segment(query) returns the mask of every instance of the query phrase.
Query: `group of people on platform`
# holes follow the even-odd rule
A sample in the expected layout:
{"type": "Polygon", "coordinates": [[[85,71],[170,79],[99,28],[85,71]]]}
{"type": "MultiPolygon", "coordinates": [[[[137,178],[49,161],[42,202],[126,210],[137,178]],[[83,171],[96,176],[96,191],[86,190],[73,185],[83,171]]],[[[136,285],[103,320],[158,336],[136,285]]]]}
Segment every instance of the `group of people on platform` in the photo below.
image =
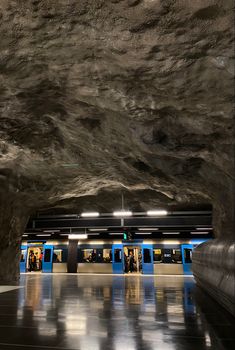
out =
{"type": "Polygon", "coordinates": [[[29,263],[28,270],[29,272],[34,271],[38,271],[42,270],[42,264],[43,254],[42,250],[38,255],[38,252],[34,253],[33,251],[30,251],[29,256],[29,263]]]}
{"type": "Polygon", "coordinates": [[[140,252],[138,255],[138,268],[137,266],[137,262],[134,257],[134,255],[132,251],[131,252],[130,250],[129,255],[124,254],[125,273],[140,272],[142,268],[142,256],[140,252]],[[137,271],[138,270],[140,271],[137,271]]]}

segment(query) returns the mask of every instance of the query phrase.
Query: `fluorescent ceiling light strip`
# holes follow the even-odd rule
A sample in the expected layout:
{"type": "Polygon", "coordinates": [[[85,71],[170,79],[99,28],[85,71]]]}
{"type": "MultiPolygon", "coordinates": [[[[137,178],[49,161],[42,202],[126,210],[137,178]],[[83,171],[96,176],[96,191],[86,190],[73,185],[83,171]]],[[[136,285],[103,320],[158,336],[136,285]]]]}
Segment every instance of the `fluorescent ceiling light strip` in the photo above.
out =
{"type": "Polygon", "coordinates": [[[132,216],[132,212],[131,211],[119,210],[121,211],[117,211],[113,212],[113,216],[123,217],[132,216]]]}
{"type": "Polygon", "coordinates": [[[135,232],[136,235],[150,235],[153,233],[149,232],[135,232]]]}
{"type": "Polygon", "coordinates": [[[23,237],[28,237],[28,234],[23,234],[23,237]]]}
{"type": "Polygon", "coordinates": [[[123,235],[125,233],[109,233],[109,235],[123,235]]]}
{"type": "Polygon", "coordinates": [[[169,213],[165,210],[149,210],[148,212],[147,210],[147,215],[150,216],[164,216],[168,214],[169,213]]]}
{"type": "Polygon", "coordinates": [[[52,235],[48,234],[38,234],[35,236],[46,237],[50,237],[52,235]]]}
{"type": "Polygon", "coordinates": [[[88,237],[88,235],[86,234],[69,234],[69,237],[67,238],[72,239],[87,239],[88,237]]]}
{"type": "Polygon", "coordinates": [[[81,217],[99,217],[100,214],[97,212],[85,212],[81,214],[81,217]]]}
{"type": "Polygon", "coordinates": [[[60,232],[60,230],[54,229],[56,230],[50,229],[52,230],[43,230],[43,232],[48,233],[53,233],[60,232]]]}
{"type": "Polygon", "coordinates": [[[192,234],[199,234],[197,235],[203,234],[207,234],[210,232],[206,232],[200,231],[202,232],[198,231],[189,232],[192,234]]]}
{"type": "Polygon", "coordinates": [[[204,231],[208,230],[212,230],[214,228],[208,228],[202,227],[198,228],[197,226],[196,230],[200,230],[204,231]]]}
{"type": "Polygon", "coordinates": [[[181,233],[179,232],[162,232],[162,234],[171,235],[177,235],[181,233]]]}
{"type": "Polygon", "coordinates": [[[154,228],[148,227],[150,228],[138,228],[138,230],[145,231],[156,231],[160,229],[158,228],[154,228]]]}
{"type": "Polygon", "coordinates": [[[92,232],[95,231],[106,231],[109,229],[105,228],[91,228],[88,230],[92,232]]]}

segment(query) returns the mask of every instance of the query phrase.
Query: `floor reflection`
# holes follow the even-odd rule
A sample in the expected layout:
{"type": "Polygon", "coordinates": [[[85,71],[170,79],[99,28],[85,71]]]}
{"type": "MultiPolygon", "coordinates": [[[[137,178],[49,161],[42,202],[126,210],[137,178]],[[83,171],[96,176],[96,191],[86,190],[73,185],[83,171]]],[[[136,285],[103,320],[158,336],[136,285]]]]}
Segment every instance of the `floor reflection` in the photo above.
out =
{"type": "Polygon", "coordinates": [[[157,349],[161,350],[208,349],[232,349],[235,339],[233,332],[234,319],[214,303],[202,292],[198,293],[193,278],[189,277],[111,276],[98,275],[94,276],[64,275],[25,275],[21,282],[23,288],[0,294],[0,349],[11,349],[11,344],[25,346],[29,349],[41,348],[93,350],[128,350],[141,349],[148,350],[157,349]]]}

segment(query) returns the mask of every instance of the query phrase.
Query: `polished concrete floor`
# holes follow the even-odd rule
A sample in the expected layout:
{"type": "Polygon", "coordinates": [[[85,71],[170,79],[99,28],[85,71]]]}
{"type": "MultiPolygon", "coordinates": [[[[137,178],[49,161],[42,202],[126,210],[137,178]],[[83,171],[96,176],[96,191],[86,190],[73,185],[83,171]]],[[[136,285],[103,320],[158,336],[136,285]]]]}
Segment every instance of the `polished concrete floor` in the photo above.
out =
{"type": "Polygon", "coordinates": [[[29,350],[75,349],[88,350],[174,350],[234,349],[235,341],[234,319],[196,287],[192,277],[141,276],[65,275],[26,274],[21,276],[21,288],[11,290],[10,286],[0,289],[0,350],[24,349],[29,350]]]}

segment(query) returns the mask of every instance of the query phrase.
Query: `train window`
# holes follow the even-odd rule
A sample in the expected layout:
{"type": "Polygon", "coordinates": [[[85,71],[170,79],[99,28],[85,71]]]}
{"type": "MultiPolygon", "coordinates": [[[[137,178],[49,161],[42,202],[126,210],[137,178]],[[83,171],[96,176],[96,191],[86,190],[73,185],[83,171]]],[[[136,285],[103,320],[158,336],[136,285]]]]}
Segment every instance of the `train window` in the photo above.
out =
{"type": "Polygon", "coordinates": [[[185,263],[192,263],[192,249],[186,248],[184,248],[184,255],[185,263]]]}
{"type": "Polygon", "coordinates": [[[120,249],[115,249],[114,252],[114,260],[116,263],[121,262],[122,262],[122,250],[120,249]]]}
{"type": "Polygon", "coordinates": [[[111,249],[83,249],[79,252],[78,257],[79,255],[78,262],[89,263],[109,263],[113,260],[112,259],[111,249]]]}
{"type": "Polygon", "coordinates": [[[143,248],[144,254],[144,263],[151,263],[151,258],[150,249],[145,248],[144,250],[143,248]]]}
{"type": "Polygon", "coordinates": [[[21,258],[20,262],[25,262],[25,254],[26,250],[21,250],[21,258]]]}
{"type": "Polygon", "coordinates": [[[86,263],[92,263],[96,262],[96,249],[83,249],[82,252],[82,261],[86,263]]]}
{"type": "Polygon", "coordinates": [[[53,263],[61,263],[63,260],[63,253],[62,249],[55,249],[53,253],[53,263]]]}
{"type": "Polygon", "coordinates": [[[45,249],[44,260],[44,262],[50,262],[51,260],[51,249],[45,249]]]}
{"type": "Polygon", "coordinates": [[[175,263],[182,263],[182,257],[181,250],[179,249],[173,249],[171,250],[171,254],[172,262],[175,263]]]}
{"type": "Polygon", "coordinates": [[[154,248],[153,253],[154,262],[159,263],[163,262],[162,261],[162,249],[155,249],[154,248]]]}
{"type": "Polygon", "coordinates": [[[103,249],[103,262],[108,263],[112,262],[112,253],[111,249],[103,249]]]}

